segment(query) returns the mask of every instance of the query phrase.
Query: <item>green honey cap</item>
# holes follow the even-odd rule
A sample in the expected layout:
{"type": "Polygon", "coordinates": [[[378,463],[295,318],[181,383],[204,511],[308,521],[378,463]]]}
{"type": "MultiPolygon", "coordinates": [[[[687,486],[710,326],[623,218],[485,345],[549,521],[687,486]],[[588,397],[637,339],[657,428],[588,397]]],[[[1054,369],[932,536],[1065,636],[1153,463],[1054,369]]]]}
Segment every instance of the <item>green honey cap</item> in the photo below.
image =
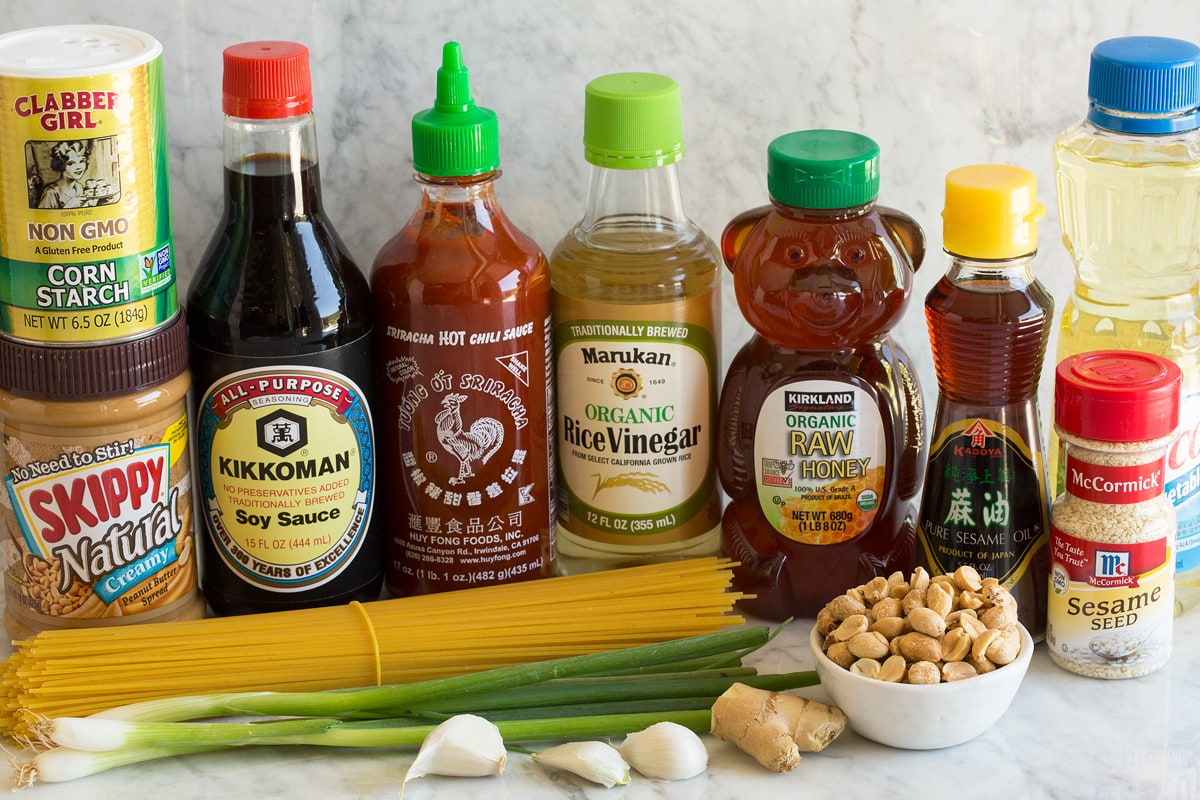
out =
{"type": "Polygon", "coordinates": [[[684,153],[680,91],[678,83],[669,77],[653,73],[627,72],[602,76],[588,83],[585,94],[584,138],[585,158],[590,164],[613,169],[638,170],[664,166],[678,161],[684,153]]]}
{"type": "Polygon", "coordinates": [[[868,137],[858,133],[836,130],[805,130],[782,135],[770,143],[768,150],[768,188],[770,196],[778,202],[794,207],[816,209],[837,209],[858,206],[874,201],[878,195],[880,182],[878,145],[868,137]]]}
{"type": "Polygon", "coordinates": [[[497,116],[492,110],[476,106],[471,94],[469,72],[464,65],[460,44],[448,41],[443,48],[443,62],[437,73],[437,92],[434,106],[413,115],[412,124],[414,167],[419,174],[446,177],[471,176],[495,170],[499,167],[498,126],[497,116]]]}

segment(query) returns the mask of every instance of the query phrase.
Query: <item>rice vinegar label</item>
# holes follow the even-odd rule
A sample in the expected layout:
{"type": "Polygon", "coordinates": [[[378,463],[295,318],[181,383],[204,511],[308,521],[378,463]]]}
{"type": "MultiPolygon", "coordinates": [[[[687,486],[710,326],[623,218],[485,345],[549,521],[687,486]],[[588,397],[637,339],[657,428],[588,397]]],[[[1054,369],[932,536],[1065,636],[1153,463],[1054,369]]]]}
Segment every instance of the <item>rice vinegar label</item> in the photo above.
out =
{"type": "Polygon", "coordinates": [[[249,584],[268,591],[297,592],[318,587],[334,579],[349,566],[362,547],[370,521],[375,492],[375,451],[370,412],[360,388],[344,374],[318,368],[280,365],[232,372],[209,387],[199,405],[198,446],[203,512],[210,537],[223,564],[249,584]]]}
{"type": "MultiPolygon", "coordinates": [[[[1200,390],[1194,389],[1182,397],[1180,407],[1180,422],[1177,435],[1167,450],[1165,493],[1175,506],[1177,519],[1176,570],[1178,586],[1183,587],[1188,595],[1186,606],[1194,605],[1200,597],[1200,390]]],[[[1185,373],[1185,380],[1192,382],[1200,380],[1200,373],[1192,370],[1185,373]]]]}
{"type": "Polygon", "coordinates": [[[838,381],[816,380],[787,383],[770,393],[762,402],[755,431],[753,462],[756,474],[760,507],[768,523],[783,536],[802,543],[824,545],[852,540],[866,530],[877,515],[886,477],[886,453],[882,417],[872,396],[858,387],[838,381]]]}
{"type": "Polygon", "coordinates": [[[931,444],[927,473],[932,483],[926,486],[917,538],[933,574],[951,574],[961,565],[973,566],[982,577],[994,577],[1009,589],[1028,571],[1032,559],[1046,545],[1047,506],[1040,469],[1021,433],[996,420],[980,417],[970,417],[945,426],[931,444]]]}
{"type": "MultiPolygon", "coordinates": [[[[709,327],[680,319],[675,307],[637,307],[645,316],[660,313],[660,319],[577,318],[559,322],[554,332],[558,375],[558,446],[561,480],[558,513],[559,522],[572,533],[600,543],[653,544],[687,541],[706,532],[716,524],[715,487],[716,346],[709,327]]],[[[697,314],[710,303],[708,297],[686,301],[697,314]]]]}
{"type": "MultiPolygon", "coordinates": [[[[25,48],[41,49],[25,40],[32,30],[0,38],[0,287],[0,331],[15,339],[38,343],[73,345],[129,338],[150,332],[169,322],[178,312],[173,262],[166,128],[160,49],[156,43],[144,63],[108,72],[94,62],[81,77],[20,77],[2,74],[25,48]]],[[[50,34],[42,60],[48,72],[59,71],[53,50],[71,39],[50,34]]],[[[140,40],[131,46],[146,47],[140,40]]]]}

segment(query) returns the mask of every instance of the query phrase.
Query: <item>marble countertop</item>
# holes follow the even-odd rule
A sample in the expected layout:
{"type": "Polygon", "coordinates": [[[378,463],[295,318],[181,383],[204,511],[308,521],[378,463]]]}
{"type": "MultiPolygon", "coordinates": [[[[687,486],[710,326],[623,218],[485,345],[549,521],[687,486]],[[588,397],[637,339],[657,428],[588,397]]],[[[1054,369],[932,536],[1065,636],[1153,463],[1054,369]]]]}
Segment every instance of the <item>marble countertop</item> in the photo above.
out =
{"type": "MultiPolygon", "coordinates": [[[[993,728],[973,741],[945,750],[919,752],[894,749],[868,741],[849,730],[822,753],[809,754],[791,774],[769,772],[732,746],[704,735],[710,758],[708,771],[686,781],[658,782],[634,775],[631,785],[609,789],[533,764],[527,755],[511,753],[503,776],[473,779],[430,777],[411,782],[405,792],[405,800],[441,800],[485,793],[492,800],[551,800],[557,798],[698,800],[702,798],[765,798],[786,796],[820,798],[962,796],[972,798],[1113,798],[1165,798],[1189,800],[1200,796],[1200,612],[1175,620],[1175,650],[1166,668],[1136,680],[1106,681],[1078,676],[1054,666],[1041,643],[1011,708],[993,728]]],[[[254,800],[385,800],[399,797],[402,778],[413,756],[412,751],[289,747],[248,747],[235,752],[200,754],[118,769],[69,783],[37,785],[17,795],[30,800],[127,800],[135,798],[254,800]]],[[[812,668],[806,638],[810,622],[798,620],[752,659],[762,673],[812,668]]],[[[815,699],[827,699],[819,686],[799,692],[815,699]]]]}

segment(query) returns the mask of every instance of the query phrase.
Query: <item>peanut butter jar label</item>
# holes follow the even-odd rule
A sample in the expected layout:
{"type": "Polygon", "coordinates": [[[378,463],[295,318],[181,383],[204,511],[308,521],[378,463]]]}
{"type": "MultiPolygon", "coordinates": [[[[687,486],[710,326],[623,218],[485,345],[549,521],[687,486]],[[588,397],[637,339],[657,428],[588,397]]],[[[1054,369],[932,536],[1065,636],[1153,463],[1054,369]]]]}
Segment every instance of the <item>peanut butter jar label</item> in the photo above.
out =
{"type": "Polygon", "coordinates": [[[193,597],[196,584],[192,523],[187,420],[185,412],[163,427],[146,428],[128,437],[49,437],[7,427],[3,437],[4,502],[0,510],[5,529],[7,611],[32,629],[126,623],[139,615],[151,617],[193,597]]]}
{"type": "Polygon", "coordinates": [[[29,343],[75,345],[134,338],[164,326],[178,314],[170,219],[169,172],[160,44],[148,36],[124,29],[106,29],[72,37],[69,28],[20,31],[0,38],[0,333],[29,343]],[[98,54],[111,54],[111,61],[97,62],[98,54]]]}

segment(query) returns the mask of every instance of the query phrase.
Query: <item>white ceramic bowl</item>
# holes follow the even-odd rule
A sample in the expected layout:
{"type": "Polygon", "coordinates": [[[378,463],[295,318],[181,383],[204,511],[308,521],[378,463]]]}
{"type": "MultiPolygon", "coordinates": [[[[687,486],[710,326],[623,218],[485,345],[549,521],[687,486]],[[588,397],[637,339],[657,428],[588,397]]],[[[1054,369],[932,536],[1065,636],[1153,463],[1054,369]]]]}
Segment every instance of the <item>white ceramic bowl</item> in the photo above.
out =
{"type": "Polygon", "coordinates": [[[809,641],[822,686],[832,702],[845,713],[849,726],[861,736],[892,747],[919,750],[944,748],[966,742],[985,732],[1005,713],[1017,691],[1031,661],[1034,644],[1027,630],[1020,626],[1021,650],[1016,660],[991,672],[962,680],[931,685],[917,685],[890,683],[855,674],[829,660],[822,650],[822,638],[814,625],[809,641]]]}

